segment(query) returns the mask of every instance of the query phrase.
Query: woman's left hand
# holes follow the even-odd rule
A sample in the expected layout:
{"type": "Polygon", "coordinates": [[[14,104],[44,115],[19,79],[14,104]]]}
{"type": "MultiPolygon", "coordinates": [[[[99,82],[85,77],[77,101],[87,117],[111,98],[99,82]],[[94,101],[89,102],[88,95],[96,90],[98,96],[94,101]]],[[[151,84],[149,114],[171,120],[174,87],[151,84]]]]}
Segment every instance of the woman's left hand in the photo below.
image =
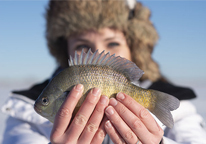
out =
{"type": "Polygon", "coordinates": [[[111,97],[110,102],[110,106],[107,107],[105,111],[108,120],[105,124],[105,129],[107,133],[115,144],[118,143],[125,143],[132,144],[136,143],[141,144],[159,144],[163,136],[164,132],[157,123],[147,109],[146,109],[138,103],[131,97],[123,93],[118,93],[116,97],[116,99],[111,97]]]}

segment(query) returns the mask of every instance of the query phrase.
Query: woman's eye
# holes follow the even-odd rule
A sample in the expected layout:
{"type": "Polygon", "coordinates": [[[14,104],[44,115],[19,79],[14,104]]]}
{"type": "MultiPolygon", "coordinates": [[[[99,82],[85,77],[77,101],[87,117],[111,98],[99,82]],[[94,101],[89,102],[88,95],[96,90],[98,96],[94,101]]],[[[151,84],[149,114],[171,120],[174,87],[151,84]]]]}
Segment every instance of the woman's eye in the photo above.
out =
{"type": "Polygon", "coordinates": [[[87,45],[80,45],[76,46],[75,50],[80,51],[82,51],[83,48],[85,52],[89,50],[90,48],[92,48],[87,45]]]}
{"type": "Polygon", "coordinates": [[[112,47],[119,46],[121,44],[114,42],[112,42],[108,44],[108,47],[112,47]]]}

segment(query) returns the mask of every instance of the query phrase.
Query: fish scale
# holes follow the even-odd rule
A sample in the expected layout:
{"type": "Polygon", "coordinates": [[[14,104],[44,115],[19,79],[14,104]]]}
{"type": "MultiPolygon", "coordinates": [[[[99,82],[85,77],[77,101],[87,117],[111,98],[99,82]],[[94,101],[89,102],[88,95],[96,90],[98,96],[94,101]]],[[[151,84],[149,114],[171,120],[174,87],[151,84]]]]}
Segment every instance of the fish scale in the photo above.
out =
{"type": "Polygon", "coordinates": [[[121,87],[123,87],[123,83],[122,78],[127,79],[116,72],[116,76],[111,75],[112,70],[108,70],[108,68],[101,67],[97,66],[85,66],[85,68],[83,67],[79,68],[80,72],[80,83],[86,86],[84,89],[85,89],[84,93],[85,92],[89,89],[93,88],[94,87],[100,87],[98,88],[102,89],[102,94],[109,96],[119,91],[122,91],[121,87]],[[117,87],[116,88],[117,82],[119,87],[117,87]],[[91,72],[92,70],[92,74],[91,72]],[[85,70],[86,69],[88,70],[85,70]]]}
{"type": "Polygon", "coordinates": [[[65,69],[53,78],[43,91],[38,98],[35,103],[34,108],[36,112],[46,118],[52,122],[54,122],[55,116],[62,104],[65,100],[67,96],[67,92],[71,90],[74,86],[80,83],[84,85],[84,89],[83,94],[75,108],[73,112],[74,117],[80,107],[84,101],[88,93],[92,88],[97,87],[101,89],[101,94],[110,97],[108,98],[115,97],[118,92],[122,92],[129,95],[136,101],[144,107],[151,111],[162,123],[171,128],[174,122],[170,111],[179,108],[179,100],[172,96],[158,91],[146,89],[139,87],[138,82],[143,73],[134,63],[126,59],[120,57],[116,57],[108,53],[106,54],[103,52],[99,54],[97,50],[94,54],[90,50],[86,53],[82,52],[80,56],[75,52],[75,57],[70,59],[69,63],[69,67],[65,69]]]}

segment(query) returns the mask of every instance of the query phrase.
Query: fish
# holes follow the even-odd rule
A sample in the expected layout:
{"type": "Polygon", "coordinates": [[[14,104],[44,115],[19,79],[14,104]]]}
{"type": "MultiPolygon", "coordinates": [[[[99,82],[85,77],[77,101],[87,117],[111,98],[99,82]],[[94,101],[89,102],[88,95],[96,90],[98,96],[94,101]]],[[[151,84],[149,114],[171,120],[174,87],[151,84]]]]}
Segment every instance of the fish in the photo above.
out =
{"type": "Polygon", "coordinates": [[[139,85],[139,80],[144,72],[134,63],[120,56],[110,55],[109,51],[106,55],[103,50],[100,54],[98,50],[93,53],[92,54],[91,49],[86,52],[82,51],[79,56],[75,50],[74,58],[70,56],[68,62],[69,66],[57,74],[49,83],[44,89],[35,102],[34,107],[35,111],[42,116],[46,118],[53,123],[55,118],[55,116],[62,104],[67,98],[68,94],[75,85],[80,84],[84,85],[84,90],[82,95],[76,106],[74,111],[72,115],[75,116],[78,110],[85,99],[88,93],[92,88],[97,87],[101,89],[101,94],[109,97],[110,98],[115,97],[117,93],[122,92],[132,97],[136,101],[151,112],[153,114],[165,125],[170,128],[172,128],[174,124],[173,118],[171,112],[179,107],[180,102],[177,98],[173,96],[159,91],[148,89],[141,88],[139,85]]]}

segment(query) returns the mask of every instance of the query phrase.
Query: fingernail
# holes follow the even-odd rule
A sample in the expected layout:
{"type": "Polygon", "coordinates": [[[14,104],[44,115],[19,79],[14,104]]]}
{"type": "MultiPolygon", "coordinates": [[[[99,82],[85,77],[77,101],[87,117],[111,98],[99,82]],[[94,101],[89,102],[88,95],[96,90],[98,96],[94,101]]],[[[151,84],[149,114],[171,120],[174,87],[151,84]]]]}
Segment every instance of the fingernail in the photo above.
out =
{"type": "Polygon", "coordinates": [[[107,128],[111,128],[112,126],[110,121],[108,120],[105,124],[107,128]]]}
{"type": "Polygon", "coordinates": [[[106,96],[102,96],[100,99],[100,103],[104,104],[105,105],[108,101],[108,97],[106,96]]]}
{"type": "Polygon", "coordinates": [[[117,104],[117,102],[115,98],[111,98],[113,99],[110,99],[110,103],[112,106],[116,106],[117,104]]]}
{"type": "Polygon", "coordinates": [[[119,92],[116,97],[117,97],[117,99],[121,100],[125,99],[125,96],[120,92],[119,92]]]}
{"type": "Polygon", "coordinates": [[[79,84],[75,86],[75,88],[77,91],[81,91],[83,89],[83,85],[81,84],[79,84]]]}
{"type": "Polygon", "coordinates": [[[92,94],[95,96],[99,96],[100,92],[100,89],[98,88],[93,88],[92,90],[92,94]]]}
{"type": "Polygon", "coordinates": [[[106,108],[106,114],[111,115],[115,114],[114,113],[114,111],[112,107],[110,106],[106,108]]]}
{"type": "Polygon", "coordinates": [[[140,112],[140,117],[143,118],[147,118],[147,117],[149,114],[148,110],[146,109],[141,109],[140,112]]]}

